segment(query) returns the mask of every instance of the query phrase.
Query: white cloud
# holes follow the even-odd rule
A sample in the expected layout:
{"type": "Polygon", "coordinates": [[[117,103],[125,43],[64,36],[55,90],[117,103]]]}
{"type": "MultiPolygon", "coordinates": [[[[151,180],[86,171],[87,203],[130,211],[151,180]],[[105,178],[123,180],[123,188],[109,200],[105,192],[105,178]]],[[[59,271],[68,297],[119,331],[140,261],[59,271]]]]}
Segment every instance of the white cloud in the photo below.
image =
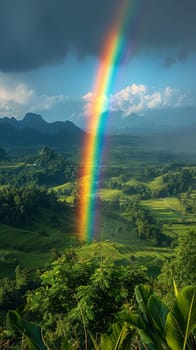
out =
{"type": "Polygon", "coordinates": [[[174,108],[192,106],[196,104],[194,96],[190,91],[184,91],[175,89],[170,86],[163,88],[148,87],[147,85],[134,83],[109,96],[96,96],[93,92],[89,92],[80,98],[73,99],[62,94],[54,95],[49,95],[45,94],[39,95],[37,92],[22,81],[17,82],[4,74],[0,73],[0,117],[8,116],[9,117],[14,116],[21,119],[27,112],[41,113],[42,115],[50,120],[71,120],[82,126],[89,123],[89,119],[96,110],[102,106],[102,110],[119,111],[124,118],[132,113],[143,114],[148,110],[170,108],[174,108]]]}
{"type": "Polygon", "coordinates": [[[145,97],[145,101],[146,99],[147,103],[146,105],[148,109],[153,109],[158,108],[162,105],[163,101],[162,98],[162,94],[159,92],[155,92],[150,95],[146,95],[145,97]]]}
{"type": "Polygon", "coordinates": [[[54,109],[57,105],[65,103],[68,99],[68,97],[63,95],[63,94],[51,96],[45,94],[41,95],[37,94],[37,92],[32,89],[22,82],[17,82],[7,77],[3,74],[0,74],[0,117],[9,116],[7,117],[14,116],[20,118],[24,116],[27,112],[36,112],[40,113],[44,111],[48,111],[54,109]]]}
{"type": "MultiPolygon", "coordinates": [[[[143,113],[148,110],[152,109],[175,108],[194,105],[194,99],[190,92],[184,92],[180,90],[168,86],[163,89],[153,88],[149,88],[148,86],[141,84],[137,85],[135,83],[122,89],[109,97],[109,109],[112,111],[122,111],[124,116],[126,116],[132,113],[143,113]]],[[[90,109],[89,104],[92,103],[92,99],[88,99],[88,109],[90,109]]],[[[92,96],[89,92],[88,95],[90,97],[92,96]]]]}
{"type": "Polygon", "coordinates": [[[33,94],[33,90],[32,89],[28,89],[23,83],[19,83],[17,86],[13,87],[1,86],[0,89],[0,102],[4,103],[15,102],[19,104],[24,104],[28,102],[31,98],[33,94]]]}
{"type": "Polygon", "coordinates": [[[102,107],[101,113],[107,110],[113,112],[119,112],[119,118],[124,118],[128,116],[133,113],[136,113],[140,115],[145,115],[145,112],[152,110],[160,110],[185,107],[196,106],[196,103],[194,95],[191,91],[184,91],[168,86],[164,88],[148,87],[147,85],[134,83],[109,96],[102,96],[103,101],[100,101],[101,97],[96,96],[93,92],[89,92],[82,97],[83,103],[83,125],[85,125],[86,129],[89,129],[90,119],[96,111],[95,106],[102,107]]]}
{"type": "Polygon", "coordinates": [[[18,111],[23,108],[23,106],[28,104],[32,100],[34,93],[33,89],[27,87],[23,82],[19,82],[17,83],[4,75],[5,74],[0,74],[0,116],[8,116],[17,114],[18,111]]]}

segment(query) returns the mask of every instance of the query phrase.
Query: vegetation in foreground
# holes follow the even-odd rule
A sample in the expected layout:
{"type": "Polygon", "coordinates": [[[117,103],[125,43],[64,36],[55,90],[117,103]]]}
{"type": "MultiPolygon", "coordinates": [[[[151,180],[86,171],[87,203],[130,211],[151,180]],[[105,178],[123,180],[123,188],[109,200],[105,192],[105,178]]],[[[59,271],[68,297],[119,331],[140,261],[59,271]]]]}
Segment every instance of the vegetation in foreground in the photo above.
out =
{"type": "MultiPolygon", "coordinates": [[[[12,161],[5,152],[1,152],[3,158],[0,165],[0,242],[1,246],[0,257],[1,276],[0,285],[0,316],[1,320],[0,345],[1,349],[33,349],[23,332],[24,328],[31,338],[32,334],[29,330],[33,327],[33,334],[42,333],[49,349],[139,349],[193,349],[195,320],[191,315],[191,326],[186,333],[186,340],[177,347],[169,343],[163,326],[164,316],[161,322],[162,326],[161,331],[155,314],[149,320],[149,312],[159,307],[168,315],[173,309],[176,300],[173,291],[173,280],[184,295],[183,308],[188,305],[187,290],[195,291],[196,277],[194,267],[196,263],[195,245],[196,239],[195,222],[196,204],[195,200],[196,182],[196,167],[194,163],[179,162],[154,154],[133,156],[128,149],[118,160],[119,149],[114,149],[109,157],[108,165],[102,167],[103,177],[100,183],[100,191],[97,199],[101,209],[101,225],[96,237],[97,241],[89,245],[82,245],[77,241],[74,208],[77,202],[77,182],[78,165],[48,148],[43,148],[39,154],[12,161]],[[146,315],[138,303],[138,292],[147,303],[146,315]],[[5,320],[8,311],[7,319],[12,331],[6,329],[5,320]],[[136,322],[138,315],[145,322],[141,324],[136,322]],[[153,333],[145,332],[153,325],[153,333]],[[145,324],[146,319],[153,324],[145,324]],[[32,326],[32,321],[40,326],[32,326]],[[154,289],[155,298],[150,288],[154,289]],[[98,242],[108,240],[113,242],[98,242]]],[[[194,311],[195,301],[193,297],[192,304],[194,311]]]]}
{"type": "MultiPolygon", "coordinates": [[[[127,310],[121,312],[118,316],[118,320],[110,326],[110,332],[100,335],[98,343],[90,332],[92,342],[91,349],[100,350],[127,349],[154,349],[167,350],[187,349],[194,350],[196,345],[196,339],[193,332],[196,326],[196,305],[195,301],[196,297],[196,289],[192,286],[187,287],[179,292],[177,290],[173,307],[169,307],[158,297],[154,295],[150,287],[142,285],[138,285],[135,290],[136,299],[138,304],[139,313],[127,310]]],[[[42,335],[40,327],[37,325],[22,319],[18,313],[14,311],[9,311],[7,317],[7,324],[12,331],[18,332],[26,337],[31,348],[33,347],[39,350],[46,350],[48,349],[42,335]]],[[[69,350],[81,348],[81,344],[75,341],[73,346],[71,342],[64,339],[61,348],[69,350]]],[[[89,329],[85,333],[85,340],[82,348],[88,349],[88,335],[89,329]]]]}
{"type": "MultiPolygon", "coordinates": [[[[28,348],[28,344],[21,333],[21,327],[27,327],[26,322],[32,321],[38,323],[41,327],[48,349],[99,349],[103,338],[109,341],[118,341],[111,331],[118,332],[118,336],[123,338],[116,349],[143,349],[143,343],[146,349],[194,349],[194,330],[196,326],[195,311],[196,304],[195,295],[195,283],[196,277],[194,269],[189,275],[190,264],[195,267],[196,259],[195,250],[186,251],[184,244],[190,245],[190,240],[194,246],[196,240],[196,231],[184,235],[179,241],[174,251],[174,257],[163,266],[161,273],[156,280],[152,280],[148,274],[146,268],[122,245],[107,242],[90,244],[67,251],[57,259],[52,262],[49,268],[34,278],[30,287],[28,277],[23,271],[18,271],[15,287],[9,286],[8,280],[1,288],[2,302],[5,308],[4,313],[10,310],[10,301],[12,301],[12,310],[19,305],[14,305],[17,293],[21,294],[20,307],[17,314],[7,313],[11,318],[12,330],[18,327],[20,332],[15,334],[2,329],[2,349],[6,349],[7,344],[14,349],[20,349],[23,343],[28,348]],[[170,330],[170,323],[175,323],[171,312],[181,325],[181,318],[185,317],[183,336],[183,342],[176,340],[181,344],[177,347],[169,345],[173,336],[170,330]],[[194,286],[183,289],[181,294],[175,296],[173,284],[175,278],[175,290],[181,290],[184,285],[192,284],[194,286]],[[124,347],[124,335],[132,334],[128,338],[128,347],[124,347]],[[149,287],[138,287],[138,285],[146,283],[149,287]],[[152,295],[152,284],[156,295],[152,295]],[[159,316],[164,318],[159,320],[159,316]]],[[[180,332],[174,331],[178,340],[180,332]]]]}

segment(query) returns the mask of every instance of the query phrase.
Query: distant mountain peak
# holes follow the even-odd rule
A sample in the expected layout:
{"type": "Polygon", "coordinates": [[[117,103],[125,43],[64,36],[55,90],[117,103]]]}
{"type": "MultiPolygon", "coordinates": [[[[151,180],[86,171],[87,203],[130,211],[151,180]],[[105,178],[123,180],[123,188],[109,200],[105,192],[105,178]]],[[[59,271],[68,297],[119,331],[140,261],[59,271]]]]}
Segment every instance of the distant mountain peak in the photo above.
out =
{"type": "Polygon", "coordinates": [[[36,113],[31,112],[27,112],[29,113],[26,113],[23,119],[29,119],[36,118],[43,119],[41,115],[36,113]]]}
{"type": "Polygon", "coordinates": [[[40,121],[38,122],[43,121],[41,122],[47,123],[40,114],[32,113],[28,112],[30,113],[26,113],[23,119],[23,121],[31,121],[35,122],[40,121]]]}

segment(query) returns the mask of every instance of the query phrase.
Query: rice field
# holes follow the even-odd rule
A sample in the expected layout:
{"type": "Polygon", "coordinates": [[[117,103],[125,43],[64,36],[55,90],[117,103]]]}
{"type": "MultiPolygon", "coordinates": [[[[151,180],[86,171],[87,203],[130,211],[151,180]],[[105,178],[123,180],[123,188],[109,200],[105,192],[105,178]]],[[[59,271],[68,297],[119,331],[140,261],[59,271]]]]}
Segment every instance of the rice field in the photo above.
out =
{"type": "Polygon", "coordinates": [[[165,198],[161,198],[148,200],[143,200],[141,201],[141,205],[148,208],[152,213],[154,215],[158,218],[165,220],[174,221],[181,221],[184,217],[184,209],[182,205],[178,199],[174,197],[169,197],[165,198]]]}
{"type": "Polygon", "coordinates": [[[122,191],[117,189],[113,189],[103,188],[99,190],[98,191],[98,196],[103,200],[109,201],[114,200],[117,198],[118,198],[122,195],[122,191]]]}

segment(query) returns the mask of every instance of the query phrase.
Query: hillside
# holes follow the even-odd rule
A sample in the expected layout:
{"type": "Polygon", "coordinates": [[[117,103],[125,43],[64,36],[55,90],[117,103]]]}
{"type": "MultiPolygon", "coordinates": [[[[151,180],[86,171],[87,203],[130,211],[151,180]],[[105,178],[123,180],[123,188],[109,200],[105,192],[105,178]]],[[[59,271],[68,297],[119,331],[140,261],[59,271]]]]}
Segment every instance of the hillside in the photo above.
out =
{"type": "Polygon", "coordinates": [[[74,239],[74,217],[72,212],[62,211],[58,213],[55,213],[51,210],[42,209],[39,214],[35,217],[32,225],[21,228],[0,224],[0,246],[1,250],[0,259],[0,278],[7,276],[7,277],[11,278],[15,276],[15,269],[17,265],[19,265],[24,268],[31,270],[42,267],[49,262],[53,251],[62,252],[69,246],[77,245],[76,239],[74,239]]]}

